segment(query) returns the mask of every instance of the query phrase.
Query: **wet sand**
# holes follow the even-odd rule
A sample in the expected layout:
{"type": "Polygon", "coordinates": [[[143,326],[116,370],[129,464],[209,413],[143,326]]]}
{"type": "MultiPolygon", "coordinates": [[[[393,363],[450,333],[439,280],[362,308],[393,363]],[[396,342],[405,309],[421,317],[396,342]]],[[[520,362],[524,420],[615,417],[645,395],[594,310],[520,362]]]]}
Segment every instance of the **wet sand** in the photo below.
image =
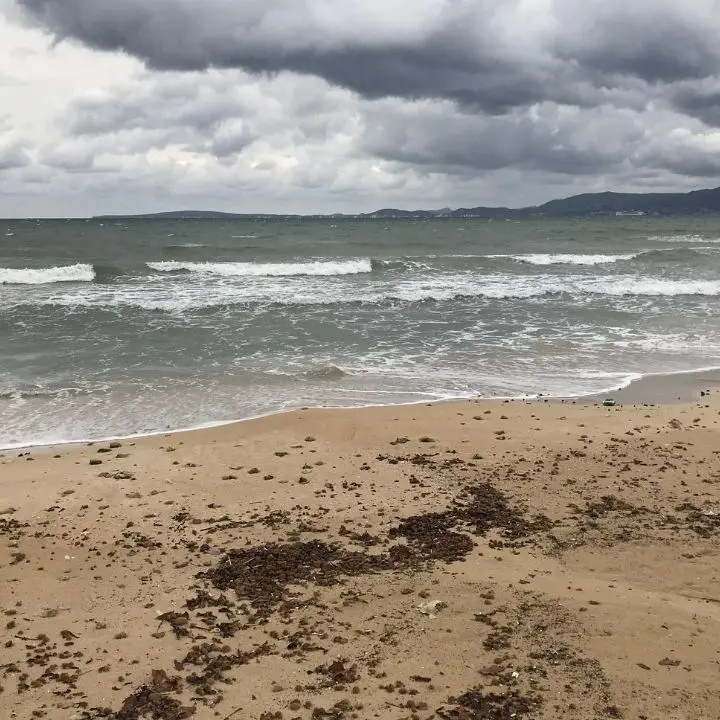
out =
{"type": "Polygon", "coordinates": [[[622,405],[606,408],[592,402],[459,402],[425,406],[301,411],[207,430],[42,452],[8,453],[0,461],[0,643],[0,718],[249,718],[254,719],[447,718],[625,718],[715,720],[720,716],[720,448],[720,392],[714,391],[716,372],[691,381],[681,375],[611,395],[622,405]]]}
{"type": "Polygon", "coordinates": [[[720,387],[720,367],[702,371],[695,371],[686,373],[647,375],[618,390],[581,399],[580,402],[601,402],[607,398],[611,398],[621,404],[643,404],[647,405],[689,403],[702,397],[713,389],[720,387]]]}

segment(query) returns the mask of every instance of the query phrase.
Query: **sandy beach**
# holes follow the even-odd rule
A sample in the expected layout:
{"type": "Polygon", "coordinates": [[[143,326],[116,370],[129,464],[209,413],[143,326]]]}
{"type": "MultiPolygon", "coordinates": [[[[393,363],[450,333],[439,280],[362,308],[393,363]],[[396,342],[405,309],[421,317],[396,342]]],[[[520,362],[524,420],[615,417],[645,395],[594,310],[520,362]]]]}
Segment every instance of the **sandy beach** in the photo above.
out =
{"type": "Polygon", "coordinates": [[[166,718],[326,719],[631,718],[638,720],[716,720],[720,715],[720,434],[720,397],[712,374],[701,379],[655,378],[655,386],[625,391],[614,408],[591,402],[465,402],[352,410],[305,410],[202,431],[72,447],[6,453],[0,460],[0,594],[1,624],[0,717],[13,719],[166,718]]]}

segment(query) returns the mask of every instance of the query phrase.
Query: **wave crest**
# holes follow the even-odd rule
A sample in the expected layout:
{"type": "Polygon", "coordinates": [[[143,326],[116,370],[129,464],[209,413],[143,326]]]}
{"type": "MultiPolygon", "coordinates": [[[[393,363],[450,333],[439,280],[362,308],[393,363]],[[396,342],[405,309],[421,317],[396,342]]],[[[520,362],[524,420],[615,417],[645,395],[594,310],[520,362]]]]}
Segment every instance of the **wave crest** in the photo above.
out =
{"type": "Polygon", "coordinates": [[[637,257],[642,253],[625,254],[619,255],[593,254],[545,254],[538,253],[534,254],[510,255],[497,255],[488,257],[506,257],[521,263],[543,266],[556,265],[586,265],[591,266],[605,264],[610,264],[622,261],[631,260],[637,257]]]}
{"type": "MultiPolygon", "coordinates": [[[[720,281],[692,280],[671,280],[647,278],[606,278],[587,285],[586,292],[603,295],[618,296],[672,297],[679,296],[707,296],[711,297],[720,296],[720,281]]],[[[574,292],[571,288],[568,292],[574,292]]]]}
{"type": "Polygon", "coordinates": [[[92,282],[95,278],[95,272],[93,266],[89,264],[75,264],[68,266],[60,266],[45,268],[0,268],[0,284],[19,285],[38,285],[65,282],[92,282]]]}
{"type": "Polygon", "coordinates": [[[193,262],[171,261],[152,262],[146,263],[149,268],[159,272],[184,272],[199,273],[231,277],[263,277],[298,276],[332,276],[371,273],[373,269],[371,260],[367,258],[345,260],[323,260],[289,263],[212,262],[193,262]]]}
{"type": "Polygon", "coordinates": [[[336,380],[344,377],[348,374],[337,366],[329,365],[330,366],[321,367],[306,371],[302,375],[304,378],[314,380],[336,380]]]}

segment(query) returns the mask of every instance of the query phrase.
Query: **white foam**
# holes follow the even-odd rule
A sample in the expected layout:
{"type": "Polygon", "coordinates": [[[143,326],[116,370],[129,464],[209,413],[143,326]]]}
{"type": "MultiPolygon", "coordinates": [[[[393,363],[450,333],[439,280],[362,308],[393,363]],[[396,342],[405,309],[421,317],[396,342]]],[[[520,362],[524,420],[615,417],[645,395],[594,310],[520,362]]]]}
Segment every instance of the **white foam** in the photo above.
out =
{"type": "Polygon", "coordinates": [[[21,269],[9,268],[0,268],[0,284],[35,285],[64,282],[92,282],[96,276],[91,264],[77,264],[69,266],[61,266],[46,268],[25,268],[21,269]]]}
{"type": "MultiPolygon", "coordinates": [[[[616,276],[604,274],[600,276],[543,274],[520,276],[509,273],[486,275],[471,271],[429,276],[410,276],[400,280],[360,283],[337,280],[331,284],[321,277],[296,276],[291,282],[286,276],[266,276],[250,282],[247,276],[226,276],[191,273],[175,276],[175,282],[162,273],[139,281],[102,285],[93,283],[61,290],[55,285],[33,293],[32,304],[77,308],[99,307],[132,308],[173,313],[181,313],[212,308],[229,308],[239,305],[265,306],[274,305],[311,305],[322,306],[355,303],[367,305],[394,302],[416,303],[461,300],[519,300],[560,296],[668,297],[679,296],[720,296],[720,280],[665,279],[642,276],[616,276]]],[[[0,301],[0,306],[9,307],[26,302],[24,295],[15,293],[0,301]]]]}
{"type": "Polygon", "coordinates": [[[673,280],[646,278],[613,277],[593,280],[583,283],[577,283],[578,289],[593,293],[612,296],[720,296],[720,281],[692,280],[673,280]]]}
{"type": "MultiPolygon", "coordinates": [[[[579,296],[586,295],[629,296],[720,296],[720,280],[674,280],[642,277],[614,276],[590,277],[577,275],[565,277],[547,274],[522,278],[511,275],[501,275],[481,276],[467,274],[455,275],[423,282],[416,280],[400,283],[380,294],[366,294],[364,300],[373,302],[389,299],[396,299],[412,302],[435,300],[451,300],[455,298],[524,299],[563,294],[579,296]]],[[[332,301],[339,301],[336,296],[332,301]]],[[[344,299],[352,299],[346,295],[344,299]]]]}
{"type": "Polygon", "coordinates": [[[510,255],[498,255],[489,257],[507,257],[516,261],[529,264],[542,266],[557,265],[592,265],[609,264],[633,259],[642,253],[635,253],[633,254],[614,255],[596,254],[532,254],[510,255]]]}
{"type": "Polygon", "coordinates": [[[527,281],[522,281],[517,278],[509,279],[505,277],[471,278],[451,277],[443,281],[428,283],[416,282],[398,283],[395,287],[384,292],[365,296],[365,301],[376,302],[391,300],[398,300],[406,302],[445,301],[460,298],[513,299],[526,299],[561,292],[563,288],[561,281],[547,283],[527,281]]]}
{"type": "Polygon", "coordinates": [[[368,273],[372,272],[371,260],[367,258],[345,260],[320,260],[291,263],[263,263],[229,262],[216,263],[208,262],[191,262],[169,261],[147,263],[148,268],[161,272],[172,272],[183,271],[216,275],[227,277],[258,277],[265,276],[269,277],[290,276],[329,276],[368,273]]]}

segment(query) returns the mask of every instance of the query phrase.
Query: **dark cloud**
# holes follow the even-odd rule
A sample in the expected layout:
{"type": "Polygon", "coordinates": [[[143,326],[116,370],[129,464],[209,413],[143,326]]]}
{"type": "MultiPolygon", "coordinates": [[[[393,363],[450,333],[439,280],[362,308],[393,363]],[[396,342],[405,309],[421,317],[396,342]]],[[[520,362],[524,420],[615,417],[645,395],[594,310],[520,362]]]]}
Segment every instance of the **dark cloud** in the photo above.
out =
{"type": "Polygon", "coordinates": [[[682,113],[702,120],[707,126],[720,127],[720,83],[713,83],[711,87],[707,87],[695,85],[681,85],[673,91],[669,99],[671,105],[677,110],[682,113]]]}
{"type": "Polygon", "coordinates": [[[679,3],[668,0],[638,0],[634,2],[558,0],[553,4],[515,0],[453,0],[393,0],[335,4],[319,0],[234,0],[17,0],[31,20],[61,39],[74,38],[94,48],[124,51],[161,70],[199,71],[210,67],[239,68],[258,73],[271,73],[285,70],[315,75],[367,97],[446,98],[496,114],[544,100],[587,107],[619,99],[611,91],[622,91],[635,81],[659,83],[710,76],[719,70],[718,18],[706,12],[707,1],[695,0],[679,3]]]}
{"type": "Polygon", "coordinates": [[[352,2],[328,18],[322,9],[329,4],[313,0],[300,3],[281,0],[225,2],[218,0],[172,0],[161,2],[139,0],[18,0],[32,19],[60,39],[72,37],[94,48],[127,52],[143,60],[151,69],[193,71],[211,68],[241,68],[254,73],[272,73],[285,70],[314,75],[372,98],[389,96],[418,97],[445,97],[478,104],[490,112],[502,112],[512,106],[542,99],[549,91],[540,68],[535,72],[503,54],[487,26],[495,11],[490,0],[478,0],[471,6],[460,3],[445,4],[427,0],[418,8],[401,2],[371,3],[375,8],[358,28],[352,2]]]}
{"type": "Polygon", "coordinates": [[[700,148],[664,148],[654,155],[644,159],[645,166],[658,168],[666,173],[671,172],[680,176],[713,179],[714,183],[720,175],[720,156],[716,153],[705,152],[700,148]]]}
{"type": "Polygon", "coordinates": [[[564,60],[577,63],[586,70],[600,71],[605,77],[626,76],[640,78],[650,83],[670,83],[683,80],[704,78],[717,74],[720,70],[719,24],[717,10],[710,7],[718,3],[693,0],[682,2],[664,0],[633,0],[633,2],[609,0],[600,4],[594,0],[584,3],[560,0],[557,11],[564,24],[555,41],[556,53],[564,60]]]}
{"type": "Polygon", "coordinates": [[[361,145],[369,152],[381,157],[440,172],[473,171],[477,174],[507,168],[576,175],[603,173],[618,167],[626,160],[629,148],[642,140],[643,133],[634,122],[634,115],[618,116],[602,110],[564,112],[557,106],[547,104],[529,111],[518,111],[502,116],[473,115],[447,106],[429,106],[415,111],[411,116],[409,112],[388,113],[378,109],[369,112],[361,145]]]}

